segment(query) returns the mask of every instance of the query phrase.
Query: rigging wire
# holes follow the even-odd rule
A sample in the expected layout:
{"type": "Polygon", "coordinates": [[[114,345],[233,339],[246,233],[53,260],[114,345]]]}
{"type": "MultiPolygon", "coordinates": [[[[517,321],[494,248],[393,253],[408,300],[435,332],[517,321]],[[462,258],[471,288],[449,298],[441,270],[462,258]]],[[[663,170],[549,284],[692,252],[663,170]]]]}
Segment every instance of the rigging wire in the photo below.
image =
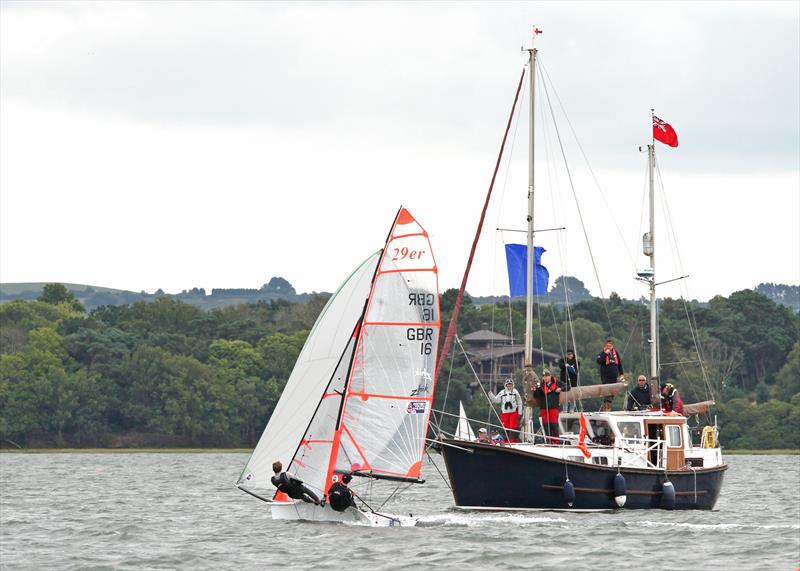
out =
{"type": "MultiPolygon", "coordinates": [[[[544,80],[545,76],[549,82],[549,77],[543,65],[539,67],[542,80],[542,89],[545,94],[562,156],[567,174],[567,176],[575,205],[581,225],[595,276],[601,295],[602,302],[608,321],[611,335],[614,336],[613,326],[608,309],[594,256],[588,236],[582,212],[577,196],[571,172],[568,165],[566,155],[561,137],[555,119],[555,115],[550,97],[550,91],[548,88],[548,83],[544,80]]],[[[577,136],[574,131],[562,105],[562,111],[577,141],[577,136]]],[[[578,142],[578,147],[582,149],[578,142]]],[[[583,158],[586,160],[585,153],[583,158]]]]}
{"type": "MultiPolygon", "coordinates": [[[[457,344],[461,350],[469,367],[476,379],[478,378],[477,374],[471,362],[468,357],[461,341],[460,337],[456,335],[455,338],[457,344]]],[[[494,412],[496,419],[502,424],[500,417],[494,407],[490,405],[490,417],[492,412],[494,412]]],[[[491,403],[491,400],[483,386],[479,381],[479,385],[487,401],[491,403]]],[[[506,440],[508,440],[508,434],[506,434],[506,440]]]]}
{"type": "MultiPolygon", "coordinates": [[[[700,369],[704,384],[704,387],[709,400],[714,398],[713,392],[706,368],[703,359],[702,343],[697,332],[697,327],[696,316],[694,310],[690,305],[687,300],[689,296],[687,280],[682,280],[681,287],[683,291],[681,297],[683,308],[689,324],[690,333],[700,362],[700,369]]],[[[669,232],[667,235],[671,240],[672,246],[675,253],[675,260],[678,270],[681,275],[685,274],[683,263],[678,246],[678,242],[665,190],[663,178],[658,162],[656,162],[656,171],[658,175],[658,179],[663,208],[669,232]]],[[[710,413],[705,413],[710,420],[710,413]]]]}
{"type": "Polygon", "coordinates": [[[632,265],[635,267],[635,260],[629,249],[626,241],[625,241],[621,230],[615,219],[613,211],[610,207],[600,184],[590,164],[587,156],[582,146],[575,130],[566,112],[566,110],[559,96],[542,60],[541,56],[539,56],[540,66],[539,65],[540,73],[544,73],[553,90],[555,98],[569,127],[589,171],[608,211],[623,245],[630,259],[632,265]]]}
{"type": "Polygon", "coordinates": [[[451,491],[452,491],[452,487],[449,482],[449,479],[446,478],[441,471],[438,466],[435,462],[432,457],[429,453],[427,449],[426,450],[426,454],[428,458],[431,463],[435,468],[442,479],[451,491]]]}

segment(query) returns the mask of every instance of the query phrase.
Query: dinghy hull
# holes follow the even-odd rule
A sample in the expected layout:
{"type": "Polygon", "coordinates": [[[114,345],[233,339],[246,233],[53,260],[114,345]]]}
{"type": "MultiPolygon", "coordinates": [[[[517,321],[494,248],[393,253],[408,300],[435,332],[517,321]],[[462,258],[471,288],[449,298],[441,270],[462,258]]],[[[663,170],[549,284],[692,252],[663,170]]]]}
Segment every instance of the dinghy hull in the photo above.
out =
{"type": "Polygon", "coordinates": [[[273,520],[324,522],[333,523],[341,523],[374,527],[415,526],[417,518],[409,516],[401,516],[379,512],[368,512],[352,508],[348,509],[343,512],[338,512],[330,508],[330,506],[321,507],[314,504],[300,501],[276,502],[270,503],[273,520]]]}

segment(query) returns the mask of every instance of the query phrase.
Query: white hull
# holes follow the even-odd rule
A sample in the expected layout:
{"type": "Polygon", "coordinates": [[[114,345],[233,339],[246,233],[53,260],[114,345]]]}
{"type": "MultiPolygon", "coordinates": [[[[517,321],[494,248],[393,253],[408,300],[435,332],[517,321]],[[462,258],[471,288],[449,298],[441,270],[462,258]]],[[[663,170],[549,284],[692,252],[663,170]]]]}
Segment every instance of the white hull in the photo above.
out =
{"type": "Polygon", "coordinates": [[[273,520],[285,520],[342,523],[375,527],[412,526],[416,524],[418,518],[378,512],[366,512],[354,508],[350,508],[343,512],[337,512],[328,506],[320,507],[314,504],[300,501],[294,502],[276,502],[270,503],[273,520]]]}

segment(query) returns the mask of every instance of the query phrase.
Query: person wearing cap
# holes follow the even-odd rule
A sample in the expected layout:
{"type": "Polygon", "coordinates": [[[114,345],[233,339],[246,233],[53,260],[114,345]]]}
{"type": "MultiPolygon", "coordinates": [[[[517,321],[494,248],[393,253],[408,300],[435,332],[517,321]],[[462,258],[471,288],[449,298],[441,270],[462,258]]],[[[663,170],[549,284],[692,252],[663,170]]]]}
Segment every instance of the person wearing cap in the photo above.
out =
{"type": "Polygon", "coordinates": [[[641,410],[646,410],[650,408],[651,397],[650,392],[650,388],[645,375],[640,374],[637,379],[637,385],[628,394],[626,405],[626,411],[641,410]]]}
{"type": "Polygon", "coordinates": [[[666,383],[661,385],[661,407],[663,411],[669,413],[674,411],[676,413],[683,414],[683,404],[678,391],[672,383],[666,383]]]}
{"type": "Polygon", "coordinates": [[[353,497],[353,493],[348,486],[352,478],[351,474],[345,473],[331,485],[327,493],[328,499],[328,503],[332,509],[339,512],[343,512],[349,507],[355,507],[355,503],[353,497]]]}
{"type": "Polygon", "coordinates": [[[544,369],[541,382],[537,386],[534,392],[534,397],[538,396],[540,404],[540,417],[545,434],[547,443],[558,443],[559,431],[558,419],[559,415],[559,402],[561,390],[554,376],[552,376],[549,369],[544,369]]]}
{"type": "Polygon", "coordinates": [[[514,385],[513,380],[509,378],[505,381],[503,390],[497,396],[490,392],[489,394],[490,398],[493,403],[501,405],[501,422],[507,433],[509,442],[518,442],[517,433],[520,416],[522,412],[523,402],[521,397],[514,385]]]}
{"type": "Polygon", "coordinates": [[[475,441],[480,442],[487,443],[491,443],[491,439],[490,439],[486,428],[480,428],[478,432],[477,440],[475,441]]]}
{"type": "MultiPolygon", "coordinates": [[[[560,359],[558,364],[560,371],[560,380],[559,385],[563,392],[569,392],[573,386],[577,386],[578,378],[578,372],[580,368],[580,364],[577,360],[573,348],[568,348],[564,357],[560,359]]],[[[563,405],[562,410],[566,412],[574,412],[577,408],[576,401],[569,401],[563,405]]]]}
{"type": "MultiPolygon", "coordinates": [[[[613,340],[607,339],[603,349],[596,359],[598,364],[602,383],[607,384],[615,383],[619,381],[624,381],[624,373],[621,355],[615,349],[613,340]]],[[[602,411],[611,411],[612,396],[606,396],[603,402],[602,411]]]]}

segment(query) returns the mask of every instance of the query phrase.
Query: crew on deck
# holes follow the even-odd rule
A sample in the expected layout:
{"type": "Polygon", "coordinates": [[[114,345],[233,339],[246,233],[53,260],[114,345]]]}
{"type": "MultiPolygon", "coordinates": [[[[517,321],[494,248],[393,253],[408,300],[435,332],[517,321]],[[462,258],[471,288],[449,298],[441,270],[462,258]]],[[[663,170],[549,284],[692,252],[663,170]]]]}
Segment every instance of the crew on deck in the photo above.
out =
{"type": "Polygon", "coordinates": [[[513,380],[509,378],[505,381],[503,390],[497,396],[490,392],[489,395],[491,400],[496,404],[501,404],[501,422],[507,433],[509,442],[518,442],[518,433],[519,421],[523,408],[523,402],[520,394],[514,386],[513,380]]]}
{"type": "Polygon", "coordinates": [[[672,383],[666,383],[661,385],[661,402],[662,410],[669,413],[673,411],[679,414],[683,414],[683,404],[679,393],[672,383]]]}
{"type": "Polygon", "coordinates": [[[628,394],[626,406],[626,410],[630,411],[637,410],[649,410],[651,402],[650,388],[645,375],[640,374],[637,379],[637,384],[628,394]]]}
{"type": "MultiPolygon", "coordinates": [[[[624,373],[621,355],[615,349],[613,340],[607,339],[602,352],[598,355],[596,360],[599,366],[601,381],[604,384],[609,384],[624,380],[624,373]]],[[[613,398],[611,395],[604,398],[601,411],[610,411],[613,398]]]]}
{"type": "Polygon", "coordinates": [[[355,507],[355,503],[353,497],[353,493],[348,486],[353,477],[348,473],[342,475],[340,479],[334,482],[330,487],[327,494],[328,498],[328,502],[331,508],[336,511],[341,512],[345,511],[349,507],[355,507]]]}
{"type": "MultiPolygon", "coordinates": [[[[568,348],[564,357],[560,359],[558,364],[560,371],[560,387],[563,392],[567,392],[577,385],[578,379],[578,372],[580,368],[580,364],[576,357],[573,348],[568,348]]],[[[562,411],[567,412],[573,412],[577,410],[577,403],[573,400],[562,405],[562,411]]]]}
{"type": "Polygon", "coordinates": [[[557,443],[559,435],[559,426],[558,422],[559,414],[559,402],[561,389],[558,384],[554,376],[553,377],[548,369],[544,369],[541,383],[539,383],[534,391],[534,396],[540,404],[540,417],[545,434],[547,443],[557,443]]]}
{"type": "MultiPolygon", "coordinates": [[[[279,491],[284,493],[291,498],[318,505],[322,504],[319,498],[316,494],[303,484],[303,481],[282,471],[282,463],[279,461],[275,461],[272,466],[274,474],[271,478],[271,482],[279,491]]],[[[325,504],[323,499],[322,505],[325,504]]]]}

